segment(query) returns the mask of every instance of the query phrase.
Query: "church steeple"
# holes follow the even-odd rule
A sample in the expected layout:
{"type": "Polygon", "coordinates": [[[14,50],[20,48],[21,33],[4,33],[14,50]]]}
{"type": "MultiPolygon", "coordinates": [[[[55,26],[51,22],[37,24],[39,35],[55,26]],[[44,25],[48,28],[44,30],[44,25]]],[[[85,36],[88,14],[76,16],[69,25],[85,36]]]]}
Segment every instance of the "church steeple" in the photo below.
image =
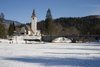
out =
{"type": "Polygon", "coordinates": [[[31,26],[32,32],[34,32],[35,35],[37,31],[37,18],[35,14],[35,10],[33,8],[33,12],[31,18],[31,26]]]}
{"type": "Polygon", "coordinates": [[[35,10],[33,8],[33,11],[32,16],[37,16],[35,14],[35,10]]]}

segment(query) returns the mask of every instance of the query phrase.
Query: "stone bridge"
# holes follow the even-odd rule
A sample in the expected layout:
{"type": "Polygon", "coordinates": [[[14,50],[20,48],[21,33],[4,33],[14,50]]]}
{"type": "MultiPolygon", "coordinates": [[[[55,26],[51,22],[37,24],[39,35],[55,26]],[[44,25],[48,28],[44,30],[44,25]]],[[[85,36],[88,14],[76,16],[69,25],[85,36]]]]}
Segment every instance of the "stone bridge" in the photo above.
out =
{"type": "Polygon", "coordinates": [[[76,40],[81,40],[86,41],[84,40],[89,41],[95,40],[96,41],[100,40],[100,35],[68,35],[62,36],[58,36],[52,35],[54,36],[42,36],[42,40],[48,42],[50,42],[54,39],[60,37],[64,37],[68,38],[72,40],[72,42],[76,42],[76,40]]]}

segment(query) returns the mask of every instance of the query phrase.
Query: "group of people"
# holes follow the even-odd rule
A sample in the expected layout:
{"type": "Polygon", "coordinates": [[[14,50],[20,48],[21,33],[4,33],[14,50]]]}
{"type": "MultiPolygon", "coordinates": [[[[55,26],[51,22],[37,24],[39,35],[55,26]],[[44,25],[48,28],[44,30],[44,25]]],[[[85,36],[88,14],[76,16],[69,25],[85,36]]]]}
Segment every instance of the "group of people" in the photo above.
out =
{"type": "MultiPolygon", "coordinates": [[[[11,44],[13,44],[13,41],[8,42],[11,44]]],[[[18,43],[16,40],[16,45],[18,43]]]]}

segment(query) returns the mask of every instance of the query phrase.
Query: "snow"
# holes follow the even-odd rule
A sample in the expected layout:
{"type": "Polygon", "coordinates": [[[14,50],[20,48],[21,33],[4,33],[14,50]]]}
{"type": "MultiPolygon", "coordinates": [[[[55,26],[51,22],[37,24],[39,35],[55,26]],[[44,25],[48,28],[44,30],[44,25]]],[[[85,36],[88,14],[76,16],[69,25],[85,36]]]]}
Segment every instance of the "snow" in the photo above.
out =
{"type": "Polygon", "coordinates": [[[24,36],[23,39],[36,39],[40,40],[41,38],[41,36],[37,36],[33,35],[34,36],[24,36]]]}
{"type": "Polygon", "coordinates": [[[36,44],[22,44],[18,42],[18,44],[14,43],[13,44],[9,44],[9,42],[5,41],[4,41],[0,43],[0,67],[100,67],[100,45],[99,41],[98,43],[52,43],[38,44],[40,43],[36,44]]]}
{"type": "Polygon", "coordinates": [[[52,42],[55,43],[68,43],[73,42],[69,39],[64,37],[60,37],[53,39],[52,42]]]}

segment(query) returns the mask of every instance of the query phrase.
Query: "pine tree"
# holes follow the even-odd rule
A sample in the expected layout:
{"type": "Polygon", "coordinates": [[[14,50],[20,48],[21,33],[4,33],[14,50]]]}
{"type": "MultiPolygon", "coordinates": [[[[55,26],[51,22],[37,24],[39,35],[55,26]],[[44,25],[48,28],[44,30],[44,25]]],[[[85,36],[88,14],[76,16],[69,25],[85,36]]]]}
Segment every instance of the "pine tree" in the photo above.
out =
{"type": "Polygon", "coordinates": [[[15,22],[13,20],[13,24],[14,30],[15,32],[15,22]]]}
{"type": "Polygon", "coordinates": [[[12,23],[11,22],[9,28],[8,32],[9,36],[13,35],[14,31],[14,27],[12,23]]]}
{"type": "Polygon", "coordinates": [[[5,27],[5,24],[4,23],[0,23],[0,38],[4,38],[5,34],[5,29],[6,31],[5,27]]]}
{"type": "Polygon", "coordinates": [[[4,14],[2,12],[0,15],[0,38],[4,38],[6,29],[5,27],[4,18],[4,14]]]}
{"type": "Polygon", "coordinates": [[[52,17],[50,9],[49,8],[46,15],[45,24],[46,34],[48,35],[52,35],[54,30],[54,24],[52,20],[52,17]]]}
{"type": "Polygon", "coordinates": [[[5,23],[3,22],[4,18],[4,14],[2,12],[0,15],[0,23],[5,23]]]}

